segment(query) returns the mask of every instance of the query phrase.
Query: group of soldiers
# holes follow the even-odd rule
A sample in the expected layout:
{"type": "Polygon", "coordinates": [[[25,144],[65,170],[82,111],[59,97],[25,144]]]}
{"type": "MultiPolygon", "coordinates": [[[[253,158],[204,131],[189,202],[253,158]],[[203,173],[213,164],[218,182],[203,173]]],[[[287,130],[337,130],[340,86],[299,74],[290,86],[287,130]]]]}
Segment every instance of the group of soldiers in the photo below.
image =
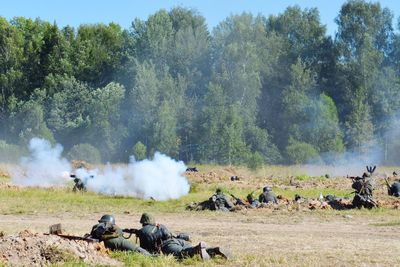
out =
{"type": "MultiPolygon", "coordinates": [[[[188,206],[189,209],[202,210],[208,209],[218,211],[236,211],[238,206],[248,208],[259,208],[271,204],[277,204],[278,200],[277,197],[270,186],[265,186],[262,193],[256,198],[253,192],[248,194],[245,201],[231,194],[233,201],[226,195],[222,192],[221,188],[217,188],[216,192],[207,200],[200,203],[193,203],[188,206]]],[[[375,185],[373,174],[377,167],[367,166],[367,172],[364,172],[362,176],[348,177],[352,179],[352,189],[354,189],[354,196],[350,204],[346,204],[345,200],[332,195],[323,196],[321,195],[318,200],[330,206],[335,209],[360,208],[374,208],[378,206],[377,202],[373,199],[373,193],[375,185]]],[[[387,180],[385,179],[388,190],[388,194],[396,197],[400,197],[400,180],[396,180],[391,186],[387,180]]],[[[307,199],[296,194],[294,200],[295,202],[300,203],[306,202],[307,199]]],[[[396,177],[397,173],[393,171],[393,176],[396,177]]]]}
{"type": "Polygon", "coordinates": [[[169,255],[173,255],[175,258],[180,259],[191,257],[198,255],[204,260],[219,256],[226,259],[230,259],[231,255],[229,251],[220,247],[208,247],[204,241],[195,246],[191,244],[189,235],[185,234],[174,235],[169,231],[165,225],[156,223],[154,217],[148,213],[143,213],[140,219],[140,223],[143,227],[139,229],[122,229],[116,225],[114,216],[106,214],[101,217],[97,224],[93,226],[90,234],[86,235],[86,237],[95,239],[104,242],[105,247],[111,250],[129,251],[141,253],[146,256],[169,255]],[[139,246],[133,243],[129,239],[134,233],[139,241],[139,246]],[[125,237],[123,233],[128,233],[130,236],[125,237]]]}

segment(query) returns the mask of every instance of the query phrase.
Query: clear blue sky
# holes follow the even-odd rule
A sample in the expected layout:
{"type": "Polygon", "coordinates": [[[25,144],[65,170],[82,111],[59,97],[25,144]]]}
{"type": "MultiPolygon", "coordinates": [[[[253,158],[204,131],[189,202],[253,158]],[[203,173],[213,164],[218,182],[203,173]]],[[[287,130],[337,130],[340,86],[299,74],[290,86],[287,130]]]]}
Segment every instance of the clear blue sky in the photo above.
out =
{"type": "MultiPolygon", "coordinates": [[[[260,14],[267,16],[272,14],[276,15],[283,12],[289,6],[298,5],[303,8],[308,8],[317,7],[320,13],[321,23],[326,25],[328,34],[333,35],[336,30],[335,17],[338,15],[341,5],[346,1],[342,0],[196,0],[149,0],[145,1],[131,0],[114,0],[110,1],[100,0],[4,0],[1,5],[0,15],[9,20],[16,16],[30,17],[34,19],[38,17],[46,21],[55,22],[62,27],[68,25],[76,27],[84,23],[104,23],[115,22],[121,25],[125,29],[129,28],[134,18],[139,18],[146,21],[148,16],[163,8],[169,11],[172,7],[181,6],[195,9],[205,18],[210,30],[229,15],[234,14],[239,14],[243,12],[249,12],[255,15],[260,14]]],[[[381,6],[389,8],[394,14],[394,25],[400,14],[400,0],[380,0],[381,6]]]]}

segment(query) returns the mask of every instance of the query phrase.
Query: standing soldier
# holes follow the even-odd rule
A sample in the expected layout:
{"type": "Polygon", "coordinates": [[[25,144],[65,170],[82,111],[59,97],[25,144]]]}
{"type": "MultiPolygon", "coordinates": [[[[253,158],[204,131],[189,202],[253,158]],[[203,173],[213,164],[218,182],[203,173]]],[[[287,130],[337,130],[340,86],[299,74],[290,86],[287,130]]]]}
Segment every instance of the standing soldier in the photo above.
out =
{"type": "Polygon", "coordinates": [[[259,202],[264,203],[271,203],[276,204],[277,202],[277,198],[275,194],[269,186],[265,186],[263,189],[263,193],[259,195],[259,202]]]}

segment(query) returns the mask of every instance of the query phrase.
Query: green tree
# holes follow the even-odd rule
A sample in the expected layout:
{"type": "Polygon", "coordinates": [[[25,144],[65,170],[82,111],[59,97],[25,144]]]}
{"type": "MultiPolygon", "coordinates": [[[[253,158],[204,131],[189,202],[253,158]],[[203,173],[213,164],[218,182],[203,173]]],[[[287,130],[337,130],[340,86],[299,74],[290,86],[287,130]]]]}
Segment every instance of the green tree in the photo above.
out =
{"type": "Polygon", "coordinates": [[[147,149],[145,145],[141,142],[139,141],[134,145],[133,150],[133,155],[135,158],[135,160],[139,161],[144,160],[147,156],[147,149]]]}
{"type": "Polygon", "coordinates": [[[66,157],[70,160],[76,160],[85,161],[89,163],[96,164],[98,164],[102,162],[100,153],[98,149],[91,145],[86,143],[82,144],[78,144],[73,146],[69,151],[66,157]]]}

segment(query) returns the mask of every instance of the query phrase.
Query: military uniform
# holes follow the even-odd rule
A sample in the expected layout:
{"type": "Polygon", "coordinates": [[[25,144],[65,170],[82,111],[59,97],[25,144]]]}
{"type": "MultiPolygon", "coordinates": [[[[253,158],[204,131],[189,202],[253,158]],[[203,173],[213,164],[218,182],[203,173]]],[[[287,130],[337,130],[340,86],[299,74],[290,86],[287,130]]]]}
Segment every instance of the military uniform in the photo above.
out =
{"type": "Polygon", "coordinates": [[[111,223],[112,222],[107,222],[100,220],[99,223],[93,226],[91,232],[91,236],[104,242],[105,247],[112,250],[129,251],[137,252],[141,253],[145,255],[150,255],[150,253],[144,249],[134,244],[128,240],[123,237],[123,233],[121,229],[116,225],[111,223]]]}
{"type": "Polygon", "coordinates": [[[224,194],[222,192],[220,189],[217,189],[216,193],[209,199],[210,209],[212,210],[227,211],[231,211],[234,209],[234,205],[233,204],[228,197],[224,194]]]}
{"type": "Polygon", "coordinates": [[[353,206],[359,208],[363,207],[368,208],[372,208],[377,206],[376,202],[373,199],[374,182],[369,173],[364,173],[362,177],[357,177],[353,179],[353,181],[352,188],[355,189],[355,195],[352,202],[353,206]]]}
{"type": "Polygon", "coordinates": [[[271,203],[276,204],[277,202],[277,198],[275,194],[270,187],[265,187],[263,188],[263,192],[259,197],[259,202],[262,203],[271,203]]]}
{"type": "Polygon", "coordinates": [[[154,218],[150,214],[144,213],[141,218],[140,222],[143,226],[136,234],[140,241],[140,246],[145,249],[152,253],[162,253],[168,255],[172,255],[177,258],[180,259],[196,255],[200,255],[202,259],[206,260],[210,258],[210,254],[206,251],[208,249],[212,256],[219,255],[227,257],[220,249],[215,253],[216,248],[207,248],[205,244],[206,243],[201,242],[196,246],[192,246],[192,244],[184,239],[175,237],[165,226],[160,224],[156,224],[154,218]]]}
{"type": "Polygon", "coordinates": [[[87,191],[86,187],[83,181],[79,178],[74,178],[74,180],[75,186],[74,184],[73,190],[74,192],[79,191],[87,191]]]}
{"type": "Polygon", "coordinates": [[[390,188],[390,195],[397,197],[400,197],[400,182],[398,181],[397,181],[393,183],[390,188]]]}

